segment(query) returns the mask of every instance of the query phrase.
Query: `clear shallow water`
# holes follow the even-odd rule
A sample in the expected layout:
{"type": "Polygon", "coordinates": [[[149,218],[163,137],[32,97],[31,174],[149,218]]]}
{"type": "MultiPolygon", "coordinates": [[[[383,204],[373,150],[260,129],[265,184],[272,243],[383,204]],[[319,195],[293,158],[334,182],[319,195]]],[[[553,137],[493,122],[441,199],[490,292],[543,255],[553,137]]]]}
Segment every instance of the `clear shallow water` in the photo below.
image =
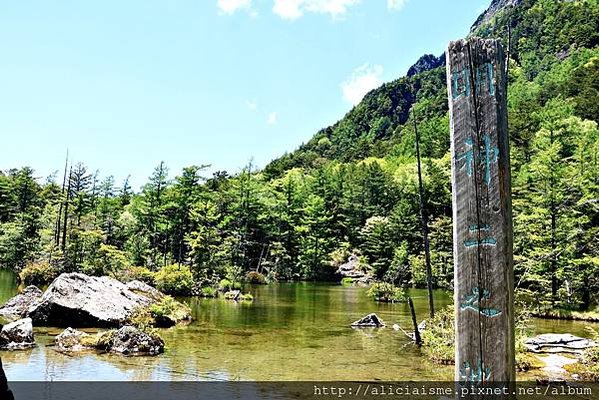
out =
{"type": "MultiPolygon", "coordinates": [[[[263,381],[302,380],[451,380],[454,367],[431,365],[404,334],[389,328],[395,322],[406,330],[410,329],[411,321],[407,304],[378,304],[367,298],[365,289],[313,283],[282,283],[275,285],[249,287],[255,299],[253,303],[238,303],[217,299],[181,298],[192,307],[194,322],[189,325],[159,330],[166,343],[165,353],[155,357],[130,357],[92,353],[70,356],[56,352],[51,347],[54,336],[62,332],[61,328],[34,328],[37,347],[31,350],[0,353],[8,379],[14,381],[46,380],[254,380],[263,381]],[[370,312],[376,312],[388,325],[387,329],[350,329],[350,323],[370,312]]],[[[534,330],[538,333],[553,331],[583,334],[585,324],[571,321],[536,320],[534,330]]],[[[0,302],[6,301],[17,292],[14,276],[9,272],[0,270],[0,302]]],[[[419,321],[428,314],[426,290],[413,290],[409,293],[413,297],[419,321]]],[[[438,290],[435,294],[436,306],[440,308],[451,302],[450,294],[438,290]]]]}

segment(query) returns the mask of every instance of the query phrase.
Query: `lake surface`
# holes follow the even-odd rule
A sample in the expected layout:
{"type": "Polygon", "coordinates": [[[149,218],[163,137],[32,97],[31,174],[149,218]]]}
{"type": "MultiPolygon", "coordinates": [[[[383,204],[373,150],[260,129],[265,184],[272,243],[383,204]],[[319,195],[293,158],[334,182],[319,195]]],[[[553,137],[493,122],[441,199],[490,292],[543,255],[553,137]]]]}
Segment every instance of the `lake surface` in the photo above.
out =
{"type": "MultiPolygon", "coordinates": [[[[181,298],[192,308],[194,320],[190,325],[159,330],[166,343],[165,353],[155,357],[128,357],[117,355],[89,353],[70,356],[52,350],[53,339],[63,328],[34,327],[37,348],[25,351],[0,352],[9,381],[119,380],[243,380],[272,381],[301,380],[363,380],[367,381],[428,380],[452,380],[454,367],[433,365],[425,360],[416,346],[400,331],[394,331],[390,326],[397,322],[405,331],[410,330],[411,321],[407,304],[378,304],[369,299],[364,288],[312,283],[282,283],[273,285],[247,287],[254,297],[253,303],[239,303],[217,299],[181,298]],[[387,329],[350,329],[351,323],[369,312],[376,312],[388,325],[387,329]]],[[[583,335],[585,323],[567,321],[535,320],[534,332],[567,332],[583,335]]],[[[0,271],[0,304],[18,293],[14,275],[8,271],[0,271]]],[[[428,315],[426,290],[411,290],[419,321],[428,315]]],[[[451,293],[435,291],[436,307],[440,308],[451,303],[451,293]]]]}

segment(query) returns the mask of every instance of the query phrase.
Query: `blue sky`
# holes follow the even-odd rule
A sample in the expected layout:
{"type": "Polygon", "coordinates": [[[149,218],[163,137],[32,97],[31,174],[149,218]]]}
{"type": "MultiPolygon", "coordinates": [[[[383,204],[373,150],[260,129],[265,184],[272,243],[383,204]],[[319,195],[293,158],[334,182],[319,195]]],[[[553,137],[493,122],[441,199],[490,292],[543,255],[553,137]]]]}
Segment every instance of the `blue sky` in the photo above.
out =
{"type": "Polygon", "coordinates": [[[464,37],[480,12],[489,4],[489,0],[187,0],[65,1],[55,2],[41,1],[3,2],[0,18],[0,169],[31,165],[41,178],[62,168],[67,147],[73,161],[82,161],[92,170],[100,170],[101,176],[114,175],[118,183],[130,173],[134,187],[140,186],[163,159],[174,177],[185,165],[212,164],[212,171],[225,169],[234,174],[251,159],[259,166],[303,143],[319,129],[338,121],[368,90],[399,77],[424,53],[441,54],[449,40],[464,37]]]}

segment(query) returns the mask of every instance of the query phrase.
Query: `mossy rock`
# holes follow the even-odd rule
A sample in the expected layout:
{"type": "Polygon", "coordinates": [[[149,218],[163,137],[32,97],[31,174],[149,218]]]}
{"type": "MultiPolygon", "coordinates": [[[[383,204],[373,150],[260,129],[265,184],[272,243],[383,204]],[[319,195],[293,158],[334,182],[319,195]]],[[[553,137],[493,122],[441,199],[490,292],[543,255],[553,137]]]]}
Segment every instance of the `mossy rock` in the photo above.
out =
{"type": "Polygon", "coordinates": [[[224,298],[227,300],[237,301],[241,301],[250,302],[254,300],[253,296],[249,293],[243,293],[239,290],[232,290],[230,291],[229,291],[224,294],[224,298]]]}
{"type": "Polygon", "coordinates": [[[149,307],[149,311],[155,322],[154,326],[161,327],[169,327],[175,325],[180,322],[191,320],[191,309],[186,305],[177,301],[170,296],[165,296],[160,302],[153,304],[149,307]]]}
{"type": "Polygon", "coordinates": [[[230,290],[224,293],[224,298],[227,300],[239,300],[241,296],[241,292],[238,290],[230,290]]]}
{"type": "Polygon", "coordinates": [[[97,349],[99,335],[91,335],[85,332],[74,329],[70,327],[55,337],[54,342],[56,351],[69,353],[97,349]]]}
{"type": "Polygon", "coordinates": [[[117,353],[129,356],[157,355],[164,351],[164,341],[156,331],[152,329],[143,330],[129,325],[127,325],[120,328],[102,332],[96,335],[95,344],[95,348],[106,352],[117,353]]]}

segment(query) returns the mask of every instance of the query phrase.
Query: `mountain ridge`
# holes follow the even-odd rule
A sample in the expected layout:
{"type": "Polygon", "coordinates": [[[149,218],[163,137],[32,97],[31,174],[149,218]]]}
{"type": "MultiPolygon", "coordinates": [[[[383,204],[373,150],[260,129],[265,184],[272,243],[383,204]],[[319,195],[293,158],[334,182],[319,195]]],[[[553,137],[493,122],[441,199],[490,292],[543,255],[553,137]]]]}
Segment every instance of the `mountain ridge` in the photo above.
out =
{"type": "MultiPolygon", "coordinates": [[[[372,146],[379,147],[375,152],[379,155],[383,155],[387,149],[383,142],[390,139],[400,126],[407,122],[411,108],[416,103],[424,83],[430,79],[441,86],[445,85],[445,52],[438,57],[431,54],[422,55],[408,70],[406,75],[385,83],[367,93],[359,104],[354,107],[335,123],[319,130],[311,139],[299,146],[296,150],[287,153],[269,163],[264,169],[267,176],[274,177],[279,176],[285,170],[296,167],[307,167],[317,163],[319,158],[329,158],[348,161],[371,156],[372,146]],[[351,132],[346,126],[348,120],[354,122],[360,132],[351,132]],[[365,108],[369,110],[367,117],[359,111],[365,108]],[[340,132],[347,133],[345,138],[340,132]],[[369,143],[368,137],[374,140],[369,143]],[[380,141],[375,146],[374,141],[380,141]]],[[[473,32],[508,7],[520,5],[523,0],[493,0],[487,9],[479,15],[470,31],[473,32]]],[[[432,109],[440,115],[448,111],[444,95],[444,87],[440,89],[439,85],[425,85],[426,95],[433,94],[437,99],[432,109]]]]}

